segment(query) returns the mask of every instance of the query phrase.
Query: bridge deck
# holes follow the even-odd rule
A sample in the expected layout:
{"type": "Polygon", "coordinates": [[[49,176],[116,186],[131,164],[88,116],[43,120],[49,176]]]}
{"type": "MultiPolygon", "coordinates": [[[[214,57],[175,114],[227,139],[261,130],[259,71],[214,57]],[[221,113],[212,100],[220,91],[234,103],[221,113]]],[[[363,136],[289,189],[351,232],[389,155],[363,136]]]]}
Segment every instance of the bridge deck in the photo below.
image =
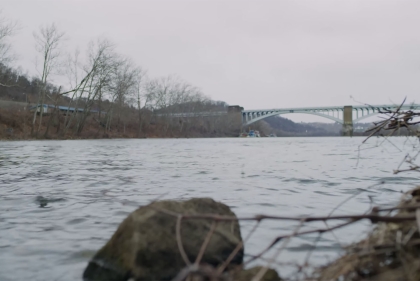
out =
{"type": "MultiPolygon", "coordinates": [[[[246,126],[269,117],[283,114],[294,113],[299,113],[316,115],[325,118],[329,119],[338,123],[344,124],[344,114],[350,119],[345,122],[359,122],[359,121],[370,117],[386,110],[394,110],[401,105],[387,105],[383,104],[381,105],[351,105],[351,110],[345,114],[345,108],[349,108],[346,106],[314,107],[292,108],[278,108],[270,109],[248,110],[242,110],[243,125],[246,126]]],[[[400,106],[402,110],[420,110],[420,104],[409,104],[400,106]]]]}
{"type": "MultiPolygon", "coordinates": [[[[241,112],[246,113],[261,112],[282,111],[313,111],[320,110],[318,111],[337,110],[343,110],[343,106],[330,106],[328,107],[312,107],[290,108],[280,108],[264,109],[248,110],[244,110],[241,112]]],[[[380,109],[387,108],[391,109],[393,108],[397,108],[400,106],[398,105],[386,105],[382,104],[384,105],[351,105],[353,108],[353,110],[361,109],[365,109],[380,108],[380,109]]],[[[406,105],[403,105],[402,108],[405,109],[420,109],[420,104],[410,104],[406,105]]]]}

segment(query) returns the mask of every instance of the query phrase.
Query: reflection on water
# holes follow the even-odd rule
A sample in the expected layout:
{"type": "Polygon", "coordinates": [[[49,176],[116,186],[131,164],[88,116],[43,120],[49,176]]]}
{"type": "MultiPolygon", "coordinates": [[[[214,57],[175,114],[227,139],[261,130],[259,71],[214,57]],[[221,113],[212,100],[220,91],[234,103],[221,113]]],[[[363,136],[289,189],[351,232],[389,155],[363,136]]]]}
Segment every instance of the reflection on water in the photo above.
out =
{"type": "MultiPolygon", "coordinates": [[[[123,219],[136,208],[162,195],[166,198],[183,199],[194,197],[210,197],[228,204],[239,215],[271,214],[296,216],[328,213],[342,201],[356,193],[360,194],[335,211],[339,213],[361,213],[369,208],[371,197],[375,204],[383,204],[397,201],[399,197],[397,193],[418,183],[418,179],[409,174],[393,176],[392,171],[402,159],[404,152],[413,149],[405,143],[405,138],[392,139],[393,143],[400,148],[402,152],[387,142],[375,148],[376,140],[372,139],[367,146],[373,148],[360,151],[360,158],[357,151],[362,138],[283,138],[239,139],[183,139],[58,141],[0,142],[0,280],[78,280],[89,258],[108,240],[123,219]]],[[[368,223],[363,223],[338,232],[339,241],[329,234],[321,237],[311,262],[320,263],[335,255],[342,245],[360,237],[360,232],[368,231],[368,223]]],[[[246,245],[247,256],[255,254],[276,236],[290,232],[297,223],[265,221],[246,245]]],[[[294,239],[285,252],[280,255],[279,262],[301,260],[318,237],[309,235],[294,239]]],[[[243,237],[251,229],[252,223],[242,222],[243,237]]],[[[323,223],[313,223],[305,229],[323,227],[323,223]]]]}

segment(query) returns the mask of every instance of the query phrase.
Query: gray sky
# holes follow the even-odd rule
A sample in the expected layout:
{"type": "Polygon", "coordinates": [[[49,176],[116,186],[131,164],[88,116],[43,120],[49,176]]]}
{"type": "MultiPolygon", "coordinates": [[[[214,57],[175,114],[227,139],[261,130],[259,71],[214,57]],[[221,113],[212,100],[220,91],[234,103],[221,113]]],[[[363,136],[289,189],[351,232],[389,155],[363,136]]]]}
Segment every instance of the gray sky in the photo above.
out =
{"type": "Polygon", "coordinates": [[[128,56],[148,71],[150,77],[156,77],[176,74],[197,87],[213,99],[243,106],[247,109],[344,105],[356,103],[351,97],[360,102],[373,104],[400,103],[406,95],[408,100],[420,103],[420,1],[353,0],[263,1],[208,1],[202,0],[188,1],[168,0],[138,1],[70,0],[38,1],[1,0],[1,6],[4,15],[20,22],[22,29],[13,39],[13,48],[20,58],[16,63],[34,74],[35,58],[33,32],[41,25],[55,22],[59,28],[67,33],[66,50],[71,51],[78,46],[84,52],[89,41],[100,36],[108,38],[117,44],[119,52],[128,56]]]}

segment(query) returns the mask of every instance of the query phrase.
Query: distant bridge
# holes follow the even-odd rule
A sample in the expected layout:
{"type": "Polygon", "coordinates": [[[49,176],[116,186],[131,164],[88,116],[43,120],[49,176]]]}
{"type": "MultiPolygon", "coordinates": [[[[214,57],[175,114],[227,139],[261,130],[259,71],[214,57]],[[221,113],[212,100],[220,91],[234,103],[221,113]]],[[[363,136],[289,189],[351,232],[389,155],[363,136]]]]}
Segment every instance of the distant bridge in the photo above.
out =
{"type": "MultiPolygon", "coordinates": [[[[269,117],[285,114],[295,113],[315,115],[329,119],[343,125],[343,134],[351,135],[353,131],[353,124],[359,122],[364,119],[371,117],[385,111],[395,111],[400,105],[387,105],[367,105],[345,106],[319,107],[293,108],[282,108],[258,110],[245,110],[239,106],[229,106],[226,111],[207,112],[185,113],[156,114],[159,116],[163,116],[184,118],[203,117],[208,117],[226,115],[230,113],[240,113],[242,117],[242,126],[244,127],[269,117]]],[[[420,111],[420,104],[410,104],[401,106],[400,110],[407,110],[420,111]]]]}
{"type": "MultiPolygon", "coordinates": [[[[364,119],[368,118],[386,110],[396,110],[400,105],[361,105],[359,106],[344,106],[322,107],[294,108],[269,109],[263,110],[242,110],[242,122],[244,126],[246,126],[269,117],[278,115],[294,113],[309,114],[326,118],[341,124],[349,123],[356,123],[364,119]]],[[[401,110],[420,110],[420,104],[410,104],[401,106],[401,110]]]]}

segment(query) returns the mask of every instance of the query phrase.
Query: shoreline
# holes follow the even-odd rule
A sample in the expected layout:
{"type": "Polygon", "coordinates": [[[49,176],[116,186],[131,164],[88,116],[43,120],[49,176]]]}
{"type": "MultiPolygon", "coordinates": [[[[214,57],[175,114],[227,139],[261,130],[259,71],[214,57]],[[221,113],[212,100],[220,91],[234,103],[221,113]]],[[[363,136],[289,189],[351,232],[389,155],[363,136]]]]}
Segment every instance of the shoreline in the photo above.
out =
{"type": "MultiPolygon", "coordinates": [[[[140,137],[142,138],[129,137],[123,138],[125,137],[101,138],[25,138],[27,139],[22,138],[10,139],[4,138],[0,138],[0,142],[13,141],[52,141],[85,140],[140,140],[151,139],[155,140],[178,139],[247,139],[249,138],[234,137],[224,136],[226,137],[219,136],[215,137],[140,137]]],[[[337,136],[289,136],[275,137],[278,138],[285,138],[289,139],[296,138],[356,138],[365,138],[368,136],[362,135],[357,135],[349,137],[337,136]]],[[[415,136],[406,136],[402,135],[400,136],[396,135],[391,137],[395,138],[400,137],[417,137],[415,136]]],[[[276,139],[271,137],[262,137],[259,139],[276,139]]],[[[381,137],[380,135],[375,137],[381,137]]]]}

